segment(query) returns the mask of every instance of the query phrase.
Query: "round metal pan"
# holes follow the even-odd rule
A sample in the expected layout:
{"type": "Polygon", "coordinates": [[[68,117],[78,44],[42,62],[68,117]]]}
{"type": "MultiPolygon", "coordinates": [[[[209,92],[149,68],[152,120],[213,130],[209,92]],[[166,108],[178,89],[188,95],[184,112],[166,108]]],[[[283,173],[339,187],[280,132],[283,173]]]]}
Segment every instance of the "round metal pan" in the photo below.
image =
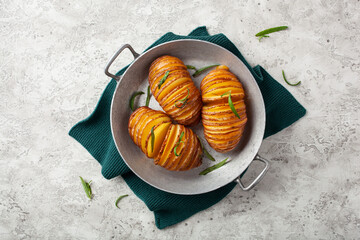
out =
{"type": "MultiPolygon", "coordinates": [[[[176,40],[156,46],[140,55],[136,53],[129,44],[122,46],[110,60],[105,70],[106,74],[118,81],[113,97],[111,107],[111,129],[115,143],[120,155],[131,170],[139,177],[150,185],[167,192],[186,195],[200,194],[215,190],[233,181],[237,181],[243,190],[249,190],[259,182],[266,172],[269,166],[268,161],[256,155],[262,142],[265,126],[265,110],[262,95],[255,80],[247,68],[239,58],[225,48],[209,42],[198,40],[176,40]],[[146,92],[148,85],[148,72],[152,61],[165,54],[178,57],[187,65],[201,67],[213,64],[223,64],[228,66],[241,82],[245,90],[248,121],[241,141],[235,150],[224,154],[218,153],[211,148],[204,139],[201,123],[192,128],[201,139],[206,149],[219,161],[228,157],[232,160],[222,167],[204,176],[198,173],[215,163],[203,157],[203,163],[200,167],[184,172],[169,171],[154,164],[152,159],[147,158],[132,141],[128,132],[128,122],[131,112],[129,105],[129,100],[133,92],[138,91],[146,92]],[[121,77],[109,73],[109,67],[122,51],[127,48],[134,54],[134,60],[121,77]],[[239,177],[255,159],[264,162],[264,169],[253,182],[246,187],[242,184],[239,177]]],[[[163,110],[152,96],[149,107],[158,110],[163,110]]],[[[198,89],[202,79],[206,73],[193,79],[198,89]]],[[[147,94],[143,94],[138,100],[139,105],[144,105],[147,94]]]]}

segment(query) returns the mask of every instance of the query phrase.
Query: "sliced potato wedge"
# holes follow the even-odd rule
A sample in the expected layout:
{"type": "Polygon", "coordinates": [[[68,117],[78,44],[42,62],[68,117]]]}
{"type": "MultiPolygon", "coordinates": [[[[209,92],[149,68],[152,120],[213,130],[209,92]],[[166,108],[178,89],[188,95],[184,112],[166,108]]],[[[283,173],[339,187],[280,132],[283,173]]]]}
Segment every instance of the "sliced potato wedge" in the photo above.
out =
{"type": "Polygon", "coordinates": [[[162,143],[166,135],[167,131],[171,124],[171,120],[165,113],[151,109],[147,107],[141,107],[131,114],[128,125],[128,130],[131,137],[135,144],[150,158],[157,155],[160,149],[162,143]],[[155,138],[154,140],[154,144],[152,144],[152,130],[153,128],[155,138]]]}
{"type": "Polygon", "coordinates": [[[162,145],[159,153],[155,159],[154,163],[163,167],[169,170],[176,171],[185,171],[197,167],[201,165],[201,161],[202,151],[200,143],[195,133],[190,129],[178,124],[172,124],[169,129],[167,133],[164,141],[162,145]]]}

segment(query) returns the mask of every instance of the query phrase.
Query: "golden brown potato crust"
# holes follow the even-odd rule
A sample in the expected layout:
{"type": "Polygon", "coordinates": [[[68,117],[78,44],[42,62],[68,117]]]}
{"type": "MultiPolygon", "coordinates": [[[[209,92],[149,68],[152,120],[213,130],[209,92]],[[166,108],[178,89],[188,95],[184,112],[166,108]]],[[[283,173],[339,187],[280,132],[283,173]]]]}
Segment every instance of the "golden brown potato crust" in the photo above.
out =
{"type": "Polygon", "coordinates": [[[147,107],[140,107],[131,114],[128,125],[128,131],[131,138],[138,147],[150,158],[154,158],[154,163],[169,170],[176,171],[183,171],[192,169],[201,165],[201,161],[202,151],[200,143],[195,133],[191,130],[182,125],[176,124],[172,124],[170,119],[166,114],[161,111],[157,111],[147,107]],[[152,145],[152,139],[154,135],[154,140],[152,145]],[[154,134],[152,136],[152,129],[154,134]],[[180,141],[181,134],[182,136],[180,141]]]}
{"type": "Polygon", "coordinates": [[[184,64],[180,59],[169,55],[165,55],[154,60],[149,69],[149,82],[152,94],[166,113],[177,122],[184,125],[194,125],[198,123],[200,119],[202,104],[200,92],[196,87],[191,78],[186,66],[184,64]],[[163,83],[159,86],[159,84],[164,77],[167,71],[168,75],[163,83]],[[182,104],[179,100],[186,98],[188,95],[186,103],[182,104]]]}
{"type": "Polygon", "coordinates": [[[207,74],[201,82],[201,92],[204,105],[202,109],[202,121],[204,129],[204,134],[207,141],[212,148],[219,152],[227,152],[235,148],[241,138],[247,121],[246,108],[244,100],[245,96],[244,90],[241,84],[234,74],[229,71],[228,67],[221,65],[207,74]],[[221,96],[223,94],[231,91],[231,99],[236,110],[240,117],[240,119],[234,114],[230,108],[228,101],[228,94],[221,96]]]}

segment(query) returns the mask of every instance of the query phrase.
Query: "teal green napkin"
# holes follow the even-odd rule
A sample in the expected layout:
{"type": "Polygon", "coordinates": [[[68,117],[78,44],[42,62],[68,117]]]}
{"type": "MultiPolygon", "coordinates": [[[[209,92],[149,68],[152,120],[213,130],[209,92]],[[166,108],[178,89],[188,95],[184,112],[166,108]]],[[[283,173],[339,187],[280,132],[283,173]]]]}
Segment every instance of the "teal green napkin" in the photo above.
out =
{"type": "MultiPolygon", "coordinates": [[[[105,89],[93,113],[86,119],[78,123],[70,130],[69,135],[71,136],[86,148],[93,157],[101,164],[103,176],[108,179],[121,175],[125,181],[135,194],[146,204],[150,211],[154,211],[156,226],[161,229],[185,220],[194,214],[215,204],[225,197],[234,187],[236,183],[231,183],[219,189],[208,193],[197,195],[180,195],[168,193],[157,189],[144,182],[135,175],[126,165],[118,153],[112,137],[110,126],[110,109],[112,96],[116,86],[116,82],[113,78],[105,89]]],[[[211,42],[219,45],[229,50],[242,60],[249,69],[258,83],[264,99],[266,111],[266,126],[264,138],[276,133],[287,127],[305,115],[306,111],[287,90],[283,87],[275,80],[259,65],[253,68],[249,65],[234,44],[224,34],[209,35],[205,26],[194,29],[188,36],[176,35],[170,32],[165,34],[148,48],[149,49],[157,45],[168,41],[180,39],[198,39],[211,42]]],[[[117,76],[123,74],[127,67],[117,72],[117,76]]]]}

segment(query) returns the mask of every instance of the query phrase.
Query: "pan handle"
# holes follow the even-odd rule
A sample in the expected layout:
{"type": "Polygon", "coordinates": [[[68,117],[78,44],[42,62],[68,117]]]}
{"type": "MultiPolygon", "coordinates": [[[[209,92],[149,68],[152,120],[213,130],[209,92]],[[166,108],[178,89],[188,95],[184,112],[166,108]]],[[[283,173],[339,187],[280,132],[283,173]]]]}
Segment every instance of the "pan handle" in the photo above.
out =
{"type": "Polygon", "coordinates": [[[115,75],[110,73],[109,70],[109,69],[111,65],[124,49],[128,48],[130,50],[134,57],[135,60],[139,55],[129,44],[124,44],[113,56],[109,61],[105,68],[105,74],[110,77],[118,81],[120,80],[120,76],[115,75]]]}
{"type": "Polygon", "coordinates": [[[237,182],[241,188],[242,190],[246,191],[250,190],[258,184],[264,176],[268,170],[269,168],[269,164],[268,160],[265,159],[258,155],[257,154],[253,160],[254,162],[255,160],[263,162],[265,165],[265,166],[261,173],[257,176],[253,182],[246,187],[245,187],[241,181],[240,176],[235,179],[235,182],[237,182]]]}

